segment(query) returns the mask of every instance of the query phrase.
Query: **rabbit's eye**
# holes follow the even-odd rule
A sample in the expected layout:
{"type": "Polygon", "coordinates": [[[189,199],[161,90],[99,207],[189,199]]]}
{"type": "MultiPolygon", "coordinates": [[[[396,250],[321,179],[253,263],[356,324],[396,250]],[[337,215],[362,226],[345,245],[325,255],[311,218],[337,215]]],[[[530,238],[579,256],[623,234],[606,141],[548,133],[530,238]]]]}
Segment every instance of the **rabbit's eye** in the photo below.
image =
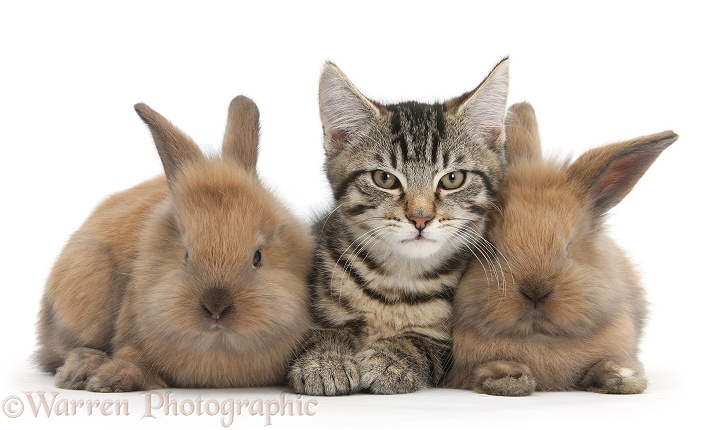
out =
{"type": "Polygon", "coordinates": [[[254,255],[253,257],[252,266],[255,268],[260,267],[262,260],[262,255],[260,251],[261,250],[257,250],[254,255]]]}

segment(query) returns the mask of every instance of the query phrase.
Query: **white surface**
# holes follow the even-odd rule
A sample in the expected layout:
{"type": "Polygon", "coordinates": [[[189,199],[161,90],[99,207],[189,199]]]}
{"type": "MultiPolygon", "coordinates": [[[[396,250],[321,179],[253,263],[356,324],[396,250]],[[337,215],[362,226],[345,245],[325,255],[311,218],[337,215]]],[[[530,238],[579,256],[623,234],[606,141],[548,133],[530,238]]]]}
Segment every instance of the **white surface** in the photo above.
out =
{"type": "MultiPolygon", "coordinates": [[[[221,140],[228,101],[239,93],[253,98],[261,110],[263,140],[258,167],[263,175],[303,216],[329,202],[322,171],[321,132],[317,107],[317,77],[326,58],[335,61],[366,95],[384,101],[445,99],[472,89],[504,55],[511,58],[510,103],[528,99],[537,111],[546,152],[575,155],[592,146],[673,128],[681,139],[665,152],[610,218],[612,233],[638,264],[647,285],[652,311],[642,347],[642,358],[649,373],[650,389],[639,396],[609,396],[584,393],[537,393],[529,398],[494,398],[455,390],[428,390],[408,395],[319,398],[315,416],[277,416],[272,422],[275,428],[439,427],[472,428],[593,428],[677,424],[680,428],[705,419],[708,411],[708,353],[712,324],[711,229],[712,97],[711,15],[706,9],[680,2],[674,5],[597,2],[588,7],[567,3],[535,6],[527,2],[501,2],[491,6],[457,2],[261,2],[259,6],[224,3],[145,2],[23,2],[0,4],[0,115],[2,211],[0,259],[4,297],[0,302],[3,351],[0,360],[0,401],[19,396],[27,406],[21,418],[10,419],[0,410],[1,428],[26,428],[34,425],[79,428],[125,425],[222,428],[219,415],[143,418],[145,394],[109,395],[62,391],[57,399],[129,400],[130,416],[33,416],[24,392],[54,391],[51,377],[39,373],[27,361],[34,348],[34,325],[44,281],[65,241],[103,197],[162,172],[149,133],[133,111],[133,104],[142,100],[173,121],[207,149],[216,149],[221,140]]],[[[281,389],[174,391],[179,400],[248,400],[264,403],[279,399],[281,389]]],[[[264,427],[264,417],[240,415],[230,428],[264,427]]]]}

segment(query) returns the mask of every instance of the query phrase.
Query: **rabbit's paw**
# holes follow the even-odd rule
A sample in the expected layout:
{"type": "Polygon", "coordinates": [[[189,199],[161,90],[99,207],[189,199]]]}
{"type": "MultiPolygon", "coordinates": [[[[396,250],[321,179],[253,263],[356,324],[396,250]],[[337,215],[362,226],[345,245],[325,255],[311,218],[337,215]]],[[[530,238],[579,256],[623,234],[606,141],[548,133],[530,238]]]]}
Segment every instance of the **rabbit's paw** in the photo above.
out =
{"type": "Polygon", "coordinates": [[[527,396],[533,393],[536,387],[536,382],[529,368],[521,363],[506,361],[493,361],[481,365],[474,371],[474,390],[484,394],[502,396],[527,396]]]}
{"type": "Polygon", "coordinates": [[[148,373],[135,364],[125,360],[111,360],[100,367],[94,375],[87,381],[86,388],[89,391],[102,392],[122,392],[163,388],[167,386],[165,382],[157,375],[152,373],[148,373]]]}
{"type": "Polygon", "coordinates": [[[647,387],[647,379],[632,368],[622,366],[611,360],[603,360],[591,368],[584,380],[583,384],[587,390],[605,394],[641,394],[647,387]]]}
{"type": "Polygon", "coordinates": [[[59,388],[65,389],[80,390],[85,389],[88,379],[90,379],[104,363],[110,360],[109,356],[105,353],[95,349],[83,347],[72,349],[68,354],[62,367],[57,370],[55,377],[55,385],[59,388]]]}

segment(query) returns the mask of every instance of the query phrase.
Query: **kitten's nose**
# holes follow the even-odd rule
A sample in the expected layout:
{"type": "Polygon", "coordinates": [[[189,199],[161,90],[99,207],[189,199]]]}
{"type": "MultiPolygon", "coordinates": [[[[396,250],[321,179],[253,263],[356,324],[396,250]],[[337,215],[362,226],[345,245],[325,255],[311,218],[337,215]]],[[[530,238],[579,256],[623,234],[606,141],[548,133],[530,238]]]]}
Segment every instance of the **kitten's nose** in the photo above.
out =
{"type": "Polygon", "coordinates": [[[410,221],[414,224],[418,231],[421,232],[426,226],[433,218],[434,217],[418,217],[413,216],[409,217],[410,221]]]}

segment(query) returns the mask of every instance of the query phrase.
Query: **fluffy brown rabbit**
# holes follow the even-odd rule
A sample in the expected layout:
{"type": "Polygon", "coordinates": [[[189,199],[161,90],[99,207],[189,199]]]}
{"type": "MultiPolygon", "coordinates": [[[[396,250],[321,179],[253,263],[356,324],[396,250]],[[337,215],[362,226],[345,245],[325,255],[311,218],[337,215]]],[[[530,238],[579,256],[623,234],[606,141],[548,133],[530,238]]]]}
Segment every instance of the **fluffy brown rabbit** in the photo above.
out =
{"type": "Polygon", "coordinates": [[[641,393],[648,384],[637,354],[646,311],[645,295],[637,274],[625,254],[606,234],[603,215],[625,197],[651,164],[679,136],[669,131],[592,149],[571,163],[543,160],[535,115],[530,105],[521,103],[511,107],[507,136],[507,158],[509,163],[487,236],[492,246],[482,242],[480,246],[488,258],[473,261],[461,281],[454,301],[453,364],[445,385],[494,395],[517,396],[530,395],[534,390],[547,391],[583,390],[616,394],[641,393]]]}
{"type": "Polygon", "coordinates": [[[52,270],[46,286],[39,317],[39,364],[44,371],[56,372],[55,383],[60,388],[107,392],[145,390],[166,387],[238,387],[283,384],[287,365],[308,327],[306,276],[310,268],[313,241],[307,227],[287,210],[260,182],[256,173],[259,126],[257,107],[250,99],[240,96],[231,101],[221,157],[205,157],[195,143],[163,117],[142,103],[134,108],[151,131],[166,174],[106,199],[70,239],[52,270]]]}

